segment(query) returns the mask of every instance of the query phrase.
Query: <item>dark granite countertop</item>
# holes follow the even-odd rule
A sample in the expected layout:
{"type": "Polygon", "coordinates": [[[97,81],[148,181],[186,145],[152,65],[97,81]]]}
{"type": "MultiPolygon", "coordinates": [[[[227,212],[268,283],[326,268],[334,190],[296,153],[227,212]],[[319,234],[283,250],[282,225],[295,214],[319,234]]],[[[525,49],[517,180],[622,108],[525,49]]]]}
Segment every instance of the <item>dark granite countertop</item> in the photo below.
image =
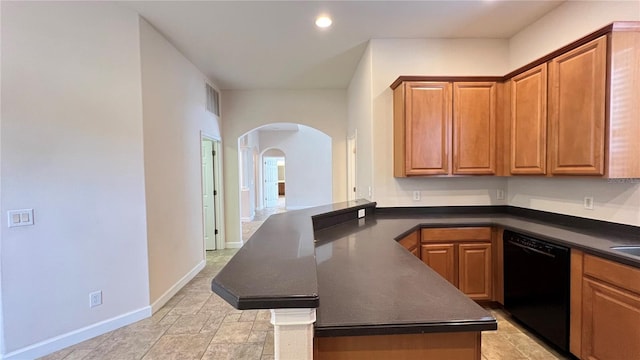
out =
{"type": "Polygon", "coordinates": [[[394,241],[413,230],[423,227],[497,226],[578,249],[629,265],[640,268],[640,257],[625,254],[609,249],[615,245],[640,244],[640,228],[502,206],[486,207],[433,209],[429,208],[373,209],[374,203],[358,201],[272,215],[213,280],[212,289],[235,307],[241,309],[294,308],[317,308],[316,336],[329,336],[493,330],[497,323],[487,312],[394,241]],[[359,220],[349,215],[362,208],[367,208],[367,217],[359,220]],[[332,214],[337,221],[331,223],[332,214]]]}
{"type": "Polygon", "coordinates": [[[496,330],[497,326],[496,320],[485,310],[392,239],[404,231],[401,223],[394,220],[379,220],[374,215],[363,219],[350,221],[316,232],[316,259],[320,300],[315,327],[315,336],[335,336],[470,331],[496,330]]]}
{"type": "Polygon", "coordinates": [[[306,308],[317,308],[319,303],[314,245],[313,221],[312,217],[321,217],[326,213],[339,214],[345,211],[373,206],[369,201],[357,200],[272,215],[254,234],[218,274],[212,282],[212,290],[236,308],[241,309],[306,308]]]}

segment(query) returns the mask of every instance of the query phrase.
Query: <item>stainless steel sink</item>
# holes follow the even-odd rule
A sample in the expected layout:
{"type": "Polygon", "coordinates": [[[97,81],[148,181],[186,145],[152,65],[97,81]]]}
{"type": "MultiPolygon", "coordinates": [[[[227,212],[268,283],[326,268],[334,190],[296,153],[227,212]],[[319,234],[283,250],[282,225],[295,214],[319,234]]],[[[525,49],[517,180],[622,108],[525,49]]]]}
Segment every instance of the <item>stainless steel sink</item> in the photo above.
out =
{"type": "Polygon", "coordinates": [[[615,250],[623,253],[640,257],[640,245],[636,245],[638,246],[614,246],[610,248],[613,250],[615,250]]]}

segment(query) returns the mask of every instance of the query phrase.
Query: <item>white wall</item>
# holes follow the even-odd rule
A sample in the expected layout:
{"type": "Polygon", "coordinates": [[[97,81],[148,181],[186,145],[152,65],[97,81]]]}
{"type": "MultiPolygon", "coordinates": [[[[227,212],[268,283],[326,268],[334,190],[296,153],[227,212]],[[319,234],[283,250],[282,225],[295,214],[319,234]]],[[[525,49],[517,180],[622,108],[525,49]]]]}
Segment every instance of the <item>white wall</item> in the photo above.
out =
{"type": "Polygon", "coordinates": [[[372,136],[373,132],[372,85],[372,61],[371,44],[369,44],[362,56],[351,80],[347,90],[348,96],[348,136],[356,136],[356,198],[371,200],[372,196],[369,195],[369,189],[373,190],[373,176],[372,172],[373,166],[373,140],[372,136]]]}
{"type": "Polygon", "coordinates": [[[332,159],[331,138],[322,132],[301,124],[298,131],[269,131],[259,132],[261,150],[276,148],[282,150],[285,155],[287,180],[286,185],[286,209],[294,209],[327,204],[332,202],[332,159]]]}
{"type": "Polygon", "coordinates": [[[515,69],[541,57],[615,21],[640,21],[640,1],[633,0],[625,1],[567,1],[529,26],[521,30],[509,40],[509,57],[510,71],[515,69]]]}
{"type": "MultiPolygon", "coordinates": [[[[508,182],[509,205],[622,223],[640,226],[640,181],[609,181],[580,178],[555,179],[521,178],[511,177],[508,182]],[[582,205],[584,196],[594,196],[594,210],[585,210],[582,205]]],[[[538,58],[614,21],[629,20],[636,21],[640,20],[640,1],[594,1],[584,2],[570,1],[563,4],[545,16],[521,31],[510,40],[510,58],[511,70],[538,58]]]]}
{"type": "MultiPolygon", "coordinates": [[[[393,101],[392,90],[388,87],[399,75],[501,76],[505,74],[508,67],[508,40],[477,39],[375,39],[370,41],[372,77],[371,86],[372,108],[372,149],[373,159],[372,166],[373,200],[377,201],[379,206],[433,206],[456,205],[483,205],[504,204],[505,200],[496,200],[497,189],[506,189],[506,179],[498,177],[442,178],[393,178],[393,101]],[[412,201],[413,191],[422,191],[421,201],[412,201]]],[[[360,151],[360,133],[365,131],[358,130],[358,147],[360,151]]],[[[368,66],[365,62],[360,66],[368,66]]],[[[359,154],[368,149],[364,148],[359,154]]]]}
{"type": "Polygon", "coordinates": [[[160,308],[185,282],[188,278],[194,276],[205,264],[203,236],[201,141],[201,132],[220,139],[219,125],[216,116],[206,111],[205,76],[149,24],[141,18],[140,25],[143,111],[147,220],[149,263],[150,296],[154,311],[160,308]]]}
{"type": "Polygon", "coordinates": [[[286,122],[307,125],[323,132],[332,138],[332,202],[346,201],[346,155],[347,113],[346,90],[326,90],[231,90],[222,92],[222,135],[224,139],[225,192],[226,240],[228,246],[241,246],[241,239],[239,209],[238,149],[236,139],[249,131],[266,124],[286,122]]]}
{"type": "Polygon", "coordinates": [[[139,36],[138,17],[136,13],[110,3],[51,3],[1,2],[2,65],[1,159],[2,183],[1,215],[10,209],[33,208],[35,212],[35,226],[8,229],[2,222],[1,259],[4,348],[2,352],[6,358],[26,359],[38,356],[149,315],[149,303],[144,188],[139,36]],[[102,290],[104,304],[93,309],[89,308],[89,292],[102,290]]]}

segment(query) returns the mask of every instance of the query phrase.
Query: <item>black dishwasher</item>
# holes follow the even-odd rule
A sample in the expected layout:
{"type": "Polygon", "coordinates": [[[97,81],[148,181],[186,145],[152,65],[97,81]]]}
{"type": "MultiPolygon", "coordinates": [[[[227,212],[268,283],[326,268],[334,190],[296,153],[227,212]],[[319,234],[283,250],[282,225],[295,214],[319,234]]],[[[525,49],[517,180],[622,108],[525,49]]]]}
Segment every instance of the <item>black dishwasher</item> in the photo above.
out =
{"type": "Polygon", "coordinates": [[[504,307],[511,315],[550,343],[565,351],[569,352],[569,315],[570,293],[570,253],[568,248],[549,243],[542,240],[505,230],[503,235],[504,245],[504,307]]]}

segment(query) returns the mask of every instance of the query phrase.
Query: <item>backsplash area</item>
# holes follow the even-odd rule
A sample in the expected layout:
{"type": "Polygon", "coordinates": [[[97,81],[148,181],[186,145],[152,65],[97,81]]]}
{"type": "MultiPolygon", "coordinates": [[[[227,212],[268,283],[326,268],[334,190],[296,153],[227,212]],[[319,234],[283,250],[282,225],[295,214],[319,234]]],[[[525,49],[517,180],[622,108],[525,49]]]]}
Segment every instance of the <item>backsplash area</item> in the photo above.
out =
{"type": "Polygon", "coordinates": [[[640,179],[616,179],[612,180],[576,178],[559,178],[509,177],[507,183],[508,205],[570,215],[636,226],[640,226],[640,179]],[[585,197],[593,198],[593,209],[585,209],[585,197]]]}

